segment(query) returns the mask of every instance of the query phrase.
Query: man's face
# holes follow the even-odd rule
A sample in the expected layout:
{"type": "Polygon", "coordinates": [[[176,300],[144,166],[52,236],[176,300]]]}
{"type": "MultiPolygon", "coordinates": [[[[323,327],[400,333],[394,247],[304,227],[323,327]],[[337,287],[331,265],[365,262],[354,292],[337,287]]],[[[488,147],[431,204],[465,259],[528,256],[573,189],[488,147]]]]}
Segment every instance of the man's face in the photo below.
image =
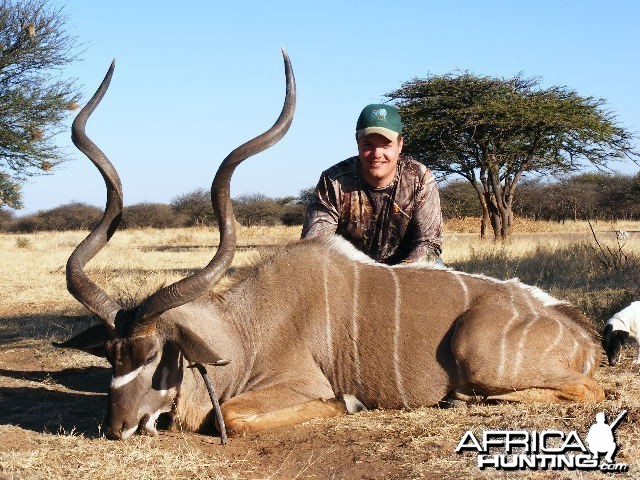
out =
{"type": "Polygon", "coordinates": [[[379,134],[369,134],[359,140],[358,145],[359,157],[362,175],[367,183],[374,187],[384,187],[391,183],[395,175],[397,163],[402,149],[403,143],[402,137],[398,135],[398,139],[392,141],[379,134]]]}

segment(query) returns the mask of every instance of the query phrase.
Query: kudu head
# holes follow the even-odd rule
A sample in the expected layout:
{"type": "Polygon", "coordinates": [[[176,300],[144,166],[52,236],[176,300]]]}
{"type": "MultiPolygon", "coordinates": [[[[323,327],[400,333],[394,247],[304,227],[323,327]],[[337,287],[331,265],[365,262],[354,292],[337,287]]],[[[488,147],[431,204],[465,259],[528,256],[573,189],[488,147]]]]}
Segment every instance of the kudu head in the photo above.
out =
{"type": "Polygon", "coordinates": [[[100,222],[78,246],[68,260],[66,272],[68,291],[103,322],[62,343],[54,345],[65,348],[74,348],[108,358],[113,371],[105,429],[108,438],[125,439],[137,431],[155,434],[155,422],[161,413],[170,411],[182,379],[183,361],[214,365],[224,365],[228,362],[219,355],[215,345],[209,345],[187,326],[165,319],[163,313],[197,299],[221,279],[231,264],[236,246],[235,222],[230,197],[230,181],[234,170],[240,162],[272,146],[284,136],[292,122],[295,106],[295,82],[289,58],[283,48],[286,82],[286,95],[282,112],[273,126],[267,131],[237,148],[227,156],[218,169],[211,187],[212,204],[217,216],[220,234],[219,248],[210,263],[195,273],[155,292],[134,308],[126,309],[111,298],[87,276],[83,268],[106,244],[117,228],[122,214],[123,200],[121,183],[116,170],[104,154],[85,134],[86,122],[101,100],[108,88],[114,68],[112,64],[98,90],[74,120],[72,128],[72,141],[96,166],[103,176],[107,190],[107,201],[104,214],[100,222]]]}

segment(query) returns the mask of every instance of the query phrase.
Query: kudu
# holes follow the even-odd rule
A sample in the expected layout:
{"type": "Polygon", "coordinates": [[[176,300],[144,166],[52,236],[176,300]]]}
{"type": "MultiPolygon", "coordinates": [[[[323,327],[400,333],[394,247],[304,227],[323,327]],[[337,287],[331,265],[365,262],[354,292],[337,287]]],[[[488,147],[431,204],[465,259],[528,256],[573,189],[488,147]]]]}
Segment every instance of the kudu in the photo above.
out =
{"type": "Polygon", "coordinates": [[[202,430],[213,425],[211,401],[195,370],[186,368],[190,362],[226,366],[215,370],[214,381],[227,427],[235,435],[296,423],[315,417],[328,417],[374,407],[398,408],[437,404],[445,399],[526,401],[593,401],[603,399],[603,391],[591,378],[596,365],[596,345],[577,309],[517,280],[506,281],[421,265],[388,266],[376,263],[338,237],[294,242],[259,264],[248,278],[222,296],[207,293],[227,271],[235,252],[236,232],[229,192],[231,173],[240,162],[278,142],[292,122],[295,100],[295,83],[289,60],[285,52],[286,97],[281,115],[271,129],[233,151],[221,164],[212,183],[212,200],[220,228],[220,247],[210,263],[198,272],[156,292],[132,309],[123,309],[85,275],[84,266],[105,245],[117,227],[123,207],[119,177],[105,155],[84,135],[86,121],[107,91],[113,65],[94,96],[76,118],[72,128],[74,142],[99,168],[107,185],[108,199],[103,220],[75,250],[67,263],[68,288],[101,322],[60,345],[106,356],[113,369],[105,431],[110,438],[126,438],[137,431],[155,434],[157,417],[165,411],[189,430],[202,430]]]}

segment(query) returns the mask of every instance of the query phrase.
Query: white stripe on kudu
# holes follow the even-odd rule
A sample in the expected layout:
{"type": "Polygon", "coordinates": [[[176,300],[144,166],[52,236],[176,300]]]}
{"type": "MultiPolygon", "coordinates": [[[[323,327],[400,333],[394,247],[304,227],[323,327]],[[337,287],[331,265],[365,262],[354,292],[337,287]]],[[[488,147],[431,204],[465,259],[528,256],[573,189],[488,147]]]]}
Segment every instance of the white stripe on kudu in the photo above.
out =
{"type": "Polygon", "coordinates": [[[352,337],[353,353],[355,373],[355,380],[357,388],[360,389],[362,385],[361,374],[361,370],[359,349],[358,345],[359,335],[358,312],[359,314],[358,303],[359,277],[359,273],[358,262],[353,262],[354,274],[353,296],[352,301],[352,337]]]}
{"type": "Polygon", "coordinates": [[[542,353],[540,358],[546,358],[546,355],[550,353],[554,349],[556,348],[562,339],[564,332],[565,327],[563,325],[557,318],[553,318],[553,321],[558,325],[559,329],[558,333],[553,341],[547,347],[542,353]]]}
{"type": "Polygon", "coordinates": [[[403,407],[408,407],[408,402],[407,400],[400,369],[399,346],[401,320],[401,293],[400,284],[396,272],[390,268],[389,270],[392,276],[395,288],[394,330],[393,341],[393,365],[397,388],[401,399],[403,407]]]}
{"type": "Polygon", "coordinates": [[[116,377],[112,377],[111,388],[114,389],[118,389],[134,380],[142,371],[143,367],[142,366],[124,375],[116,377]]]}
{"type": "Polygon", "coordinates": [[[336,381],[335,366],[333,343],[333,337],[331,320],[328,278],[328,269],[327,267],[328,259],[326,256],[323,262],[323,285],[325,309],[325,330],[327,346],[327,351],[329,356],[328,360],[330,364],[333,378],[332,380],[336,381]]]}
{"type": "Polygon", "coordinates": [[[576,354],[579,348],[579,345],[575,338],[573,338],[573,347],[567,358],[567,359],[570,363],[571,361],[576,354]]]}
{"type": "Polygon", "coordinates": [[[461,275],[458,274],[458,272],[452,272],[454,276],[455,279],[457,280],[461,287],[463,291],[464,295],[464,311],[468,310],[470,306],[470,295],[469,290],[461,275]]]}
{"type": "Polygon", "coordinates": [[[532,327],[539,319],[539,314],[536,307],[532,304],[531,299],[529,295],[523,295],[530,310],[534,317],[528,321],[525,326],[522,332],[518,345],[516,349],[516,358],[514,363],[513,372],[514,375],[517,375],[521,365],[526,337],[529,331],[532,327]]]}
{"type": "Polygon", "coordinates": [[[506,348],[507,350],[507,337],[509,333],[511,325],[519,318],[519,311],[515,308],[514,299],[514,294],[513,289],[509,289],[510,295],[510,305],[512,312],[512,316],[504,327],[502,331],[502,335],[500,343],[500,356],[498,369],[497,374],[497,381],[500,382],[503,378],[507,355],[506,348]]]}
{"type": "Polygon", "coordinates": [[[594,363],[594,359],[592,355],[589,355],[585,364],[582,372],[583,374],[587,374],[591,369],[594,363]]]}

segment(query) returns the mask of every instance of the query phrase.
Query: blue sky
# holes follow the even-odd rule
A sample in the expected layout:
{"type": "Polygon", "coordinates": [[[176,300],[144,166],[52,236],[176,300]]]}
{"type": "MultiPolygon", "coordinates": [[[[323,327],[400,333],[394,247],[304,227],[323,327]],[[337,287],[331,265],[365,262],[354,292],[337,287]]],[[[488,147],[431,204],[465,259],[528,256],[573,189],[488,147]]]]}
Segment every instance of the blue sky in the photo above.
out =
{"type": "MultiPolygon", "coordinates": [[[[291,57],[298,87],[297,113],[289,133],[278,145],[240,165],[232,182],[232,196],[258,192],[273,196],[296,195],[300,189],[316,184],[320,171],[356,153],[353,129],[362,106],[383,100],[383,95],[413,78],[460,69],[483,75],[510,76],[520,72],[527,76],[541,76],[544,86],[564,84],[584,95],[605,98],[623,126],[640,133],[640,34],[637,25],[640,14],[639,1],[437,1],[298,2],[264,1],[122,1],[52,0],[68,16],[68,29],[85,45],[81,60],[64,73],[78,79],[85,102],[100,82],[113,57],[117,67],[109,92],[87,125],[87,132],[116,165],[123,182],[126,206],[144,201],[168,203],[174,196],[209,186],[218,164],[233,148],[271,126],[280,111],[285,90],[280,46],[284,44],[291,57]]],[[[48,176],[35,177],[23,188],[24,214],[74,201],[104,205],[104,185],[93,165],[75,150],[66,131],[58,142],[69,147],[70,161],[48,176]]],[[[611,165],[623,173],[636,173],[640,167],[631,163],[611,165]]]]}

